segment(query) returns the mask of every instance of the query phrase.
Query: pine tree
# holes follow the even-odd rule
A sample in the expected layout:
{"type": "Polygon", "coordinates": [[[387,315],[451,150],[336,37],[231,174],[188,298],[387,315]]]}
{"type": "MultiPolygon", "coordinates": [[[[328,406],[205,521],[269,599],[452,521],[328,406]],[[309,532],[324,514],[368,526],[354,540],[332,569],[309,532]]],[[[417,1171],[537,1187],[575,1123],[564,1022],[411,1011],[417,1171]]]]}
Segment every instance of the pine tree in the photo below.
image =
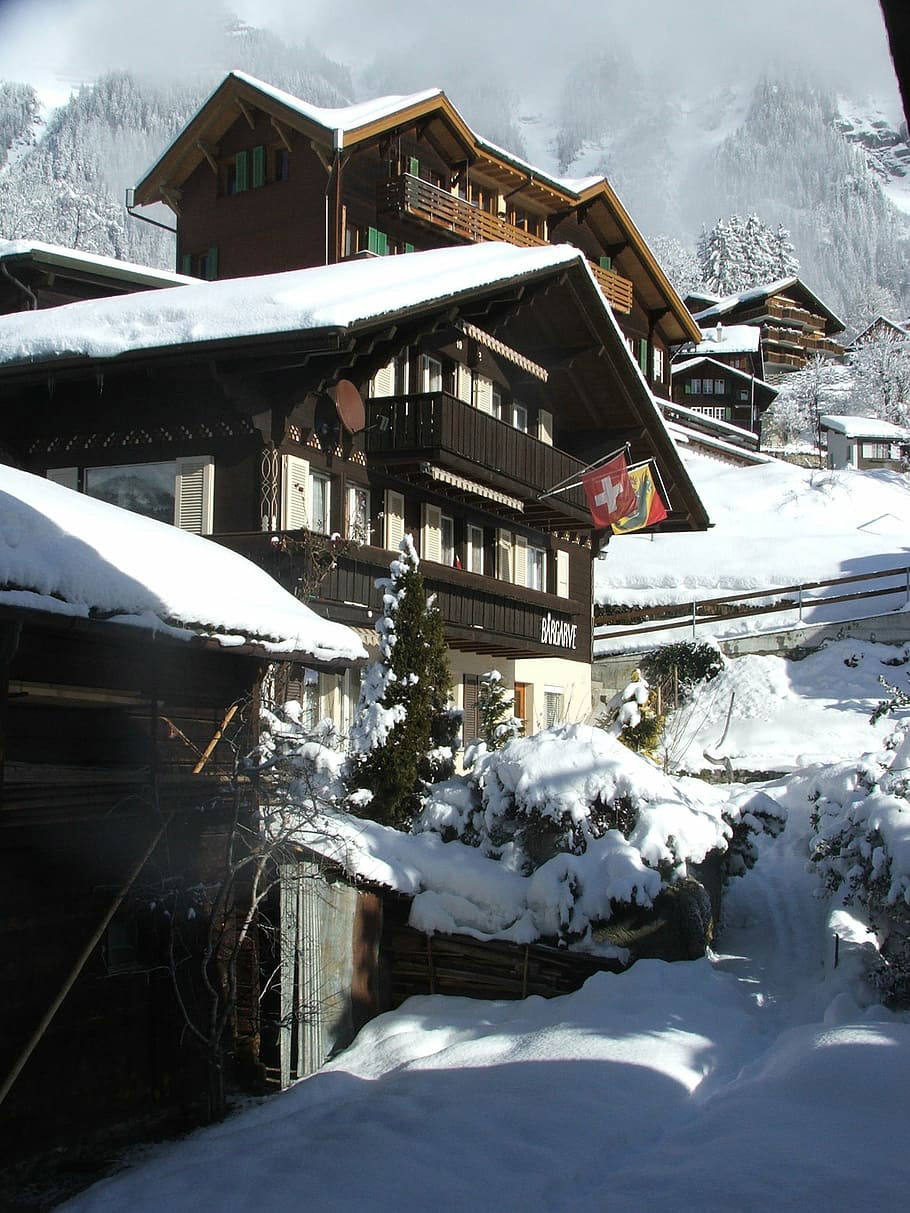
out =
{"type": "Polygon", "coordinates": [[[492,669],[481,677],[477,703],[480,727],[480,735],[490,751],[498,749],[522,734],[523,727],[522,722],[513,715],[514,694],[503,686],[501,672],[492,669]]]}
{"type": "Polygon", "coordinates": [[[399,558],[391,562],[389,578],[376,583],[383,591],[384,616],[375,623],[380,639],[380,658],[367,670],[350,739],[354,748],[348,779],[349,789],[370,791],[369,814],[377,821],[400,828],[407,827],[420,807],[420,797],[427,781],[450,774],[453,751],[449,744],[456,721],[447,704],[450,681],[440,612],[427,597],[411,535],[403,537],[399,558]]]}

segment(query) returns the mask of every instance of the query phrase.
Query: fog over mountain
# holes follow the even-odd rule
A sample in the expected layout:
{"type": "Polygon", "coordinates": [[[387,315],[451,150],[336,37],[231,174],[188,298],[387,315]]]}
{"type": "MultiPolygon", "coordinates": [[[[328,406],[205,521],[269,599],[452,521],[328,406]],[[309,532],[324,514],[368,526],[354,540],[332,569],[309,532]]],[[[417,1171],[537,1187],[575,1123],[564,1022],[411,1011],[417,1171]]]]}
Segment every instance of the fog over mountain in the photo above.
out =
{"type": "Polygon", "coordinates": [[[541,0],[495,6],[470,0],[439,13],[411,0],[384,9],[364,0],[300,3],[273,0],[185,3],[163,0],[153,6],[97,0],[0,0],[0,110],[0,235],[38,236],[122,256],[172,265],[170,238],[125,216],[121,198],[228,68],[239,66],[316,103],[329,104],[440,85],[479,132],[548,168],[574,175],[605,172],[648,237],[671,237],[692,248],[703,226],[735,211],[790,228],[805,278],[851,320],[871,310],[909,311],[910,155],[878,4],[853,0],[768,0],[759,8],[725,5],[696,9],[662,0],[575,0],[560,21],[541,0]]]}

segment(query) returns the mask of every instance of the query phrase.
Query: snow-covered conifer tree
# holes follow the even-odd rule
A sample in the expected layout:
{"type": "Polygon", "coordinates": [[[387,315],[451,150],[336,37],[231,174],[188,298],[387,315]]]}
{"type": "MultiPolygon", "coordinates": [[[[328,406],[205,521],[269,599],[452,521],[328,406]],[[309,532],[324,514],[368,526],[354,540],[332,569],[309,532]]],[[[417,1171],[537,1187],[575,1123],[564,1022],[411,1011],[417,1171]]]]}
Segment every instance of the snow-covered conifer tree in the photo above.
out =
{"type": "Polygon", "coordinates": [[[375,819],[397,827],[408,826],[420,804],[420,793],[427,782],[451,774],[453,715],[448,706],[449,676],[440,614],[432,600],[428,600],[411,535],[404,536],[398,558],[391,562],[389,578],[377,583],[383,591],[384,614],[375,624],[380,644],[380,657],[366,671],[351,737],[353,751],[347,785],[353,790],[365,789],[370,792],[369,813],[375,819]]]}
{"type": "Polygon", "coordinates": [[[478,698],[478,712],[481,738],[490,750],[498,749],[514,738],[520,736],[523,730],[522,722],[513,713],[514,693],[503,686],[501,673],[494,669],[481,676],[478,698]]]}

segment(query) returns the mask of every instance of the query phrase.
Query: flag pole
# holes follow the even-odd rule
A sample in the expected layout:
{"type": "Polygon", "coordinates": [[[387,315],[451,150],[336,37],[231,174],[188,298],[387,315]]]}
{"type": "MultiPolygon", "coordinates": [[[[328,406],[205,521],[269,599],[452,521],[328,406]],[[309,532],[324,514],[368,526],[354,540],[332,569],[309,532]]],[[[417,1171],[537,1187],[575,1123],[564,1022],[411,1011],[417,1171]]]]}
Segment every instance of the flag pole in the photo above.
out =
{"type": "Polygon", "coordinates": [[[577,476],[584,476],[598,467],[609,462],[624,452],[630,452],[630,443],[626,441],[624,445],[605,456],[598,458],[579,472],[574,472],[545,492],[539,495],[538,501],[557,493],[568,491],[581,485],[582,481],[577,479],[573,484],[565,483],[577,476]]]}

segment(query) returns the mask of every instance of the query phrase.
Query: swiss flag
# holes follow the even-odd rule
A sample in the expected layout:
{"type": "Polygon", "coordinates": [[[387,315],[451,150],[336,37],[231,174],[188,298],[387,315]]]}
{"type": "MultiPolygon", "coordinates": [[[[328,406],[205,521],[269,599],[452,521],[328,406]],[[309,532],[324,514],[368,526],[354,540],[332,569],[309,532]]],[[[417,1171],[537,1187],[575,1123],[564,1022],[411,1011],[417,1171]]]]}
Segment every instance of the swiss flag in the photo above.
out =
{"type": "Polygon", "coordinates": [[[619,454],[608,462],[582,476],[582,482],[595,528],[602,529],[634,512],[637,504],[636,493],[629,476],[624,454],[619,454]]]}

